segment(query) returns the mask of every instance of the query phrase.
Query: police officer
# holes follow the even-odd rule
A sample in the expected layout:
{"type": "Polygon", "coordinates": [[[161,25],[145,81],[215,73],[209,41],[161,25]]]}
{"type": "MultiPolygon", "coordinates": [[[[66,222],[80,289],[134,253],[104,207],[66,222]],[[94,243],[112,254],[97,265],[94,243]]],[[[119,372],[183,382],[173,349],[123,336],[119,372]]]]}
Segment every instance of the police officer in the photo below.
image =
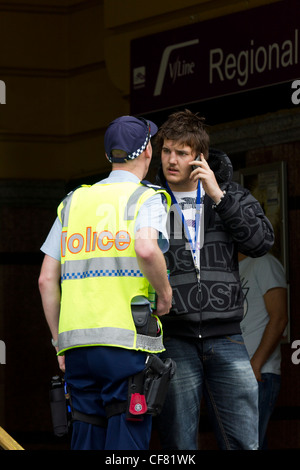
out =
{"type": "MultiPolygon", "coordinates": [[[[71,448],[82,450],[135,450],[148,448],[151,431],[151,416],[142,412],[132,421],[124,411],[111,416],[106,422],[106,406],[122,403],[128,399],[128,379],[144,370],[147,353],[158,353],[164,350],[159,317],[168,313],[171,307],[172,294],[163,253],[169,248],[166,230],[166,221],[170,200],[168,194],[160,188],[141,183],[147,173],[152,156],[151,138],[158,130],[153,122],[129,116],[123,116],[113,121],[107,128],[104,141],[106,157],[112,164],[112,170],[108,178],[90,186],[83,186],[68,194],[59,206],[56,220],[46,240],[41,249],[45,254],[39,278],[39,286],[45,316],[52,335],[52,343],[57,351],[59,364],[70,389],[73,409],[82,414],[73,423],[71,448]],[[152,312],[148,298],[149,282],[157,292],[156,315],[152,312]],[[144,325],[144,330],[139,330],[139,321],[144,325]],[[101,426],[95,419],[102,418],[101,426]]],[[[136,409],[145,407],[143,401],[136,409]]]]}

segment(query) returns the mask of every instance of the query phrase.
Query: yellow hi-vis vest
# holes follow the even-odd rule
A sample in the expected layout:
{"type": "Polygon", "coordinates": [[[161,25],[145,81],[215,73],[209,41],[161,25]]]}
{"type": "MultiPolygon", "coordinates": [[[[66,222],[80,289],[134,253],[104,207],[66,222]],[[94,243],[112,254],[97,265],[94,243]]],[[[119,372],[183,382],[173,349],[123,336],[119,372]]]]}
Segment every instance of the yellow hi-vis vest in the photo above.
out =
{"type": "Polygon", "coordinates": [[[59,354],[70,348],[101,345],[153,352],[163,351],[162,335],[153,337],[137,334],[131,311],[131,302],[134,297],[139,296],[147,297],[149,283],[139,268],[134,247],[134,224],[141,205],[157,192],[163,193],[170,208],[170,196],[163,190],[146,186],[140,183],[123,182],[80,187],[64,199],[58,208],[58,216],[62,223],[61,252],[61,303],[58,342],[59,354]]]}

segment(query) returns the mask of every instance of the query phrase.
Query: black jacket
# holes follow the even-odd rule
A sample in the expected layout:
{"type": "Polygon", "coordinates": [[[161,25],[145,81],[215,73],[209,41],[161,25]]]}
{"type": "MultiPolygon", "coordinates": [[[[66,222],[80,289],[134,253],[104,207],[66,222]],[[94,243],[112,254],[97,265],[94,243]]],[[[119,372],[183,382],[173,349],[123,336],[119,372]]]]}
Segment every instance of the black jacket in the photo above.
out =
{"type": "MultiPolygon", "coordinates": [[[[204,244],[200,251],[200,281],[198,279],[191,252],[188,246],[181,220],[175,207],[171,207],[169,217],[170,247],[166,255],[167,266],[170,271],[170,280],[173,290],[173,305],[170,313],[161,318],[164,329],[164,336],[182,336],[195,338],[216,336],[240,333],[240,322],[243,316],[243,296],[239,277],[238,262],[238,251],[252,257],[259,257],[268,252],[274,243],[274,232],[260,205],[247,189],[232,181],[233,172],[231,162],[226,154],[218,150],[210,149],[208,162],[216,177],[221,189],[227,192],[217,207],[213,208],[213,200],[206,194],[204,198],[204,244]]],[[[164,187],[166,183],[161,167],[157,176],[156,183],[164,187]]]]}

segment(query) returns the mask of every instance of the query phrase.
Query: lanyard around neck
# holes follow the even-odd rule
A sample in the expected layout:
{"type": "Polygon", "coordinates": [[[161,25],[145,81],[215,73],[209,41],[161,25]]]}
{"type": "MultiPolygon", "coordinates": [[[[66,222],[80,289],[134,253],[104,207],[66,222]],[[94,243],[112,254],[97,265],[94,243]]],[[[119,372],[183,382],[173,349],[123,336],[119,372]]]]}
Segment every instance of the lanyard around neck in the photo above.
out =
{"type": "Polygon", "coordinates": [[[200,229],[200,216],[201,194],[201,182],[199,181],[197,188],[196,204],[195,225],[195,231],[194,240],[192,240],[189,229],[187,224],[183,213],[174,195],[167,182],[166,181],[166,186],[169,193],[171,197],[172,201],[181,217],[182,222],[184,225],[185,232],[189,242],[191,250],[193,254],[194,262],[196,261],[197,241],[198,233],[200,229]]]}

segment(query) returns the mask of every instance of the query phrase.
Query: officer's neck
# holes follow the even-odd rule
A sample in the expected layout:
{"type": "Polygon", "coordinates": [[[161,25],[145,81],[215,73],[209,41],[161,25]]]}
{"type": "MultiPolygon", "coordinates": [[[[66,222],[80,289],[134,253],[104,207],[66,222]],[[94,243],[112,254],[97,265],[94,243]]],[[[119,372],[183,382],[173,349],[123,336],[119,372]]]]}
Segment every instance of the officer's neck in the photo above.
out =
{"type": "Polygon", "coordinates": [[[125,162],[127,163],[118,164],[120,163],[114,164],[113,163],[112,171],[119,170],[126,171],[133,174],[138,177],[139,180],[143,180],[145,177],[145,175],[143,169],[136,166],[132,167],[129,162],[125,162]]]}

